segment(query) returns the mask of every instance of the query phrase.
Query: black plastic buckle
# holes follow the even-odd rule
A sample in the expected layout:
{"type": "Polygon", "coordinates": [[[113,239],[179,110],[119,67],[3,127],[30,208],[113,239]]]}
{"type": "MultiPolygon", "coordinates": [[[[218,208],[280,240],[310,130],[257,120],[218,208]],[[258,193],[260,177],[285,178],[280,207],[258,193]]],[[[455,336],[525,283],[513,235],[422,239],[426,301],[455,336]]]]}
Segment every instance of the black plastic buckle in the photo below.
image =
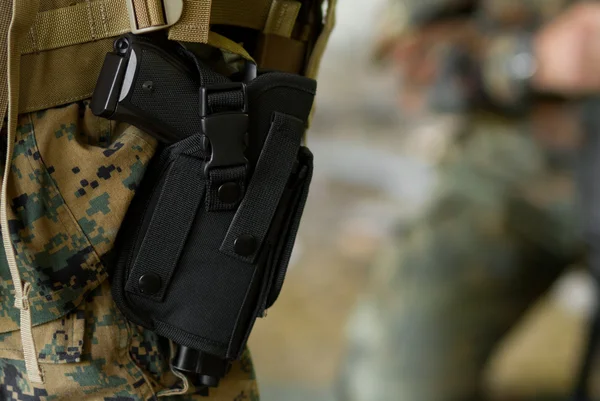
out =
{"type": "Polygon", "coordinates": [[[207,137],[210,142],[211,156],[205,167],[205,175],[211,168],[222,167],[229,167],[241,165],[246,165],[248,161],[244,154],[247,144],[247,135],[249,123],[246,84],[241,82],[229,82],[231,83],[218,84],[200,88],[200,110],[202,129],[203,134],[207,137]],[[238,110],[226,111],[208,115],[208,97],[210,93],[219,92],[227,92],[230,91],[242,91],[244,102],[242,108],[238,110]]]}

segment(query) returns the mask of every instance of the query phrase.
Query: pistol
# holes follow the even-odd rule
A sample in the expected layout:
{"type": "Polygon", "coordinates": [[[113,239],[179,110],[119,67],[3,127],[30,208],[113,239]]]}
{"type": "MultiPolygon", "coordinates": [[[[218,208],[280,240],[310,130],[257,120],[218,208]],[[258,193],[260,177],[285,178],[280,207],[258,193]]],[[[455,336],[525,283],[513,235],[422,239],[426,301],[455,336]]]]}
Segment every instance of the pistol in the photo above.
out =
{"type": "Polygon", "coordinates": [[[114,44],[114,52],[107,54],[92,98],[91,109],[94,114],[109,119],[129,123],[156,137],[162,143],[171,144],[197,133],[201,126],[200,103],[200,85],[198,71],[192,60],[184,56],[185,49],[176,42],[169,42],[169,46],[160,45],[164,41],[159,37],[149,41],[148,37],[129,34],[119,38],[114,44]]]}

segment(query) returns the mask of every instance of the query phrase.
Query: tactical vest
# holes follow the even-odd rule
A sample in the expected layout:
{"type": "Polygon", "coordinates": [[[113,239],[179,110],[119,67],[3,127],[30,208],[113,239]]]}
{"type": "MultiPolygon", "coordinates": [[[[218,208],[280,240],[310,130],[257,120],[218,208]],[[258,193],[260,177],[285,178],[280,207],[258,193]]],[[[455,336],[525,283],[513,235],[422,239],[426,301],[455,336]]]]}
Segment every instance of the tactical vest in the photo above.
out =
{"type": "MultiPolygon", "coordinates": [[[[159,332],[182,346],[176,362],[183,372],[204,371],[212,362],[196,352],[214,353],[224,360],[238,358],[255,318],[274,302],[280,289],[308,189],[307,184],[313,167],[310,152],[300,146],[315,90],[306,78],[314,78],[334,21],[335,0],[0,0],[0,116],[7,133],[6,166],[2,184],[0,216],[7,267],[0,267],[0,337],[20,330],[21,349],[3,351],[24,358],[30,382],[43,382],[39,365],[45,362],[35,344],[43,335],[37,327],[79,309],[88,293],[110,278],[117,302],[129,319],[159,332]],[[97,96],[99,83],[110,85],[103,77],[110,59],[119,55],[118,38],[128,38],[128,57],[136,57],[140,74],[152,74],[122,85],[132,85],[127,109],[119,98],[120,110],[142,110],[148,118],[121,121],[140,124],[151,132],[155,125],[142,123],[153,118],[169,132],[183,135],[169,142],[125,124],[105,122],[122,134],[118,140],[100,147],[76,145],[72,138],[74,127],[56,125],[54,136],[41,138],[17,128],[20,114],[28,112],[32,122],[47,109],[66,106],[97,96]],[[193,294],[178,293],[179,305],[191,298],[205,296],[199,310],[177,317],[178,303],[163,302],[173,288],[185,289],[174,269],[193,269],[207,262],[223,269],[206,271],[222,284],[214,288],[205,282],[191,287],[193,294]],[[251,82],[242,82],[202,64],[196,55],[206,49],[219,50],[228,72],[242,65],[255,65],[260,75],[251,82]],[[225,296],[234,318],[219,318],[209,303],[225,296]],[[169,108],[182,98],[190,109],[179,118],[195,123],[190,132],[172,119],[186,107],[169,108]],[[197,324],[198,334],[174,326],[185,325],[186,316],[205,319],[197,324]],[[151,35],[170,41],[163,53],[151,35]],[[220,237],[209,243],[203,241],[216,226],[220,237]],[[171,224],[182,228],[165,235],[159,228],[171,224]],[[177,213],[170,213],[172,204],[178,204],[177,213]]],[[[82,346],[75,331],[66,355],[76,355],[82,346]]],[[[208,386],[219,382],[209,372],[204,378],[208,386]]]]}

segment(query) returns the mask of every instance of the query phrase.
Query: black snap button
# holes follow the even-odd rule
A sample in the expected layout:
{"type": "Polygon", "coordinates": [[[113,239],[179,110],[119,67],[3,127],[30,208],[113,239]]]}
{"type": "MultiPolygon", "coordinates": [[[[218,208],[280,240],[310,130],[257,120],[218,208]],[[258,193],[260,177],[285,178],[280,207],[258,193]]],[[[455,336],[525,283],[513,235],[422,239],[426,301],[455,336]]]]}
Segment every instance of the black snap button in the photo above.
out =
{"type": "Polygon", "coordinates": [[[149,295],[153,295],[159,292],[161,287],[161,281],[160,277],[156,274],[152,273],[148,273],[141,276],[139,280],[139,289],[141,293],[149,295]]]}
{"type": "Polygon", "coordinates": [[[244,234],[238,237],[234,242],[234,250],[238,255],[243,256],[248,256],[252,255],[255,251],[257,246],[257,242],[255,238],[251,235],[244,234]]]}
{"type": "Polygon", "coordinates": [[[239,185],[237,183],[229,182],[231,183],[226,183],[220,186],[218,190],[218,196],[221,202],[229,204],[237,202],[239,200],[241,193],[239,185]]]}

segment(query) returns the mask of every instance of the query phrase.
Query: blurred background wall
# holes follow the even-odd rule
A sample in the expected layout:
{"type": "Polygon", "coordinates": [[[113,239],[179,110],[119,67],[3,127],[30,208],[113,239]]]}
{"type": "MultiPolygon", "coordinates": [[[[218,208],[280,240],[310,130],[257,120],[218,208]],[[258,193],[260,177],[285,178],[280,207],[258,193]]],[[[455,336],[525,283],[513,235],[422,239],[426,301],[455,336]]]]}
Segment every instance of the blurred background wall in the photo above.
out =
{"type": "MultiPolygon", "coordinates": [[[[388,68],[376,66],[370,59],[377,28],[381,21],[386,0],[339,0],[337,25],[324,59],[320,75],[316,114],[308,138],[308,143],[315,156],[315,176],[293,259],[281,297],[265,318],[258,321],[250,341],[264,401],[333,401],[337,371],[343,351],[347,319],[365,284],[370,263],[388,232],[414,217],[427,199],[435,179],[432,164],[449,139],[444,134],[451,119],[421,120],[415,123],[399,113],[396,101],[398,90],[396,79],[388,68]]],[[[535,307],[526,320],[507,340],[492,365],[489,383],[500,395],[514,391],[534,393],[539,386],[568,387],[581,338],[584,318],[594,297],[588,278],[580,273],[562,280],[552,294],[535,307]]],[[[368,336],[368,326],[351,330],[363,330],[368,336]]]]}
{"type": "Polygon", "coordinates": [[[291,267],[281,297],[265,318],[258,321],[250,342],[260,382],[262,397],[265,401],[332,400],[332,388],[343,346],[346,319],[364,284],[369,263],[379,242],[390,228],[393,216],[414,214],[413,209],[424,199],[431,180],[430,168],[423,161],[406,155],[405,138],[402,134],[402,120],[396,108],[396,83],[389,70],[375,68],[369,59],[375,35],[385,0],[340,0],[336,27],[325,56],[319,78],[316,115],[308,135],[308,143],[315,156],[315,174],[306,211],[291,267]]]}

